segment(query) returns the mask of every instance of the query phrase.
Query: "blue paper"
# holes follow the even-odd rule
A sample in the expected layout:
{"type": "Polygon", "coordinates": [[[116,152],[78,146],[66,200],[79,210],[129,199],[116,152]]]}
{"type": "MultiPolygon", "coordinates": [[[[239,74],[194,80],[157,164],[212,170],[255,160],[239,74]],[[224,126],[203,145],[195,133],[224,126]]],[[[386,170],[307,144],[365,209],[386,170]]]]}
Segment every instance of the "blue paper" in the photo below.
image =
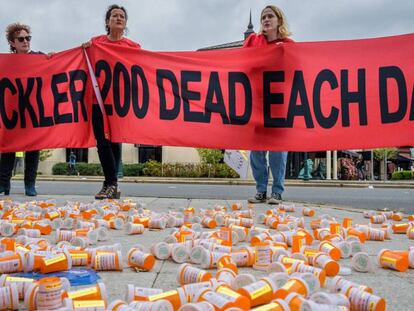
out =
{"type": "Polygon", "coordinates": [[[13,276],[30,278],[35,279],[40,279],[46,277],[54,276],[59,277],[63,277],[67,278],[72,286],[88,285],[95,284],[100,278],[98,274],[94,270],[90,269],[74,268],[73,269],[66,271],[54,272],[46,274],[37,273],[33,272],[27,273],[21,273],[13,274],[13,276]]]}

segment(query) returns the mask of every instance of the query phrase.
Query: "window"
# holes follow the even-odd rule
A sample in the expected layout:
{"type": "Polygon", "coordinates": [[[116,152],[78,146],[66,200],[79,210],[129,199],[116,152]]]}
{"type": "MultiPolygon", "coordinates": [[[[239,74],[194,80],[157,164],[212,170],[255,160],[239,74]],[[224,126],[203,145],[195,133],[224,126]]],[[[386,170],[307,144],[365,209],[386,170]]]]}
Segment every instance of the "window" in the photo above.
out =
{"type": "Polygon", "coordinates": [[[162,162],[162,148],[161,146],[143,145],[136,145],[137,148],[138,146],[138,163],[144,163],[150,161],[148,160],[153,160],[158,162],[162,162]]]}

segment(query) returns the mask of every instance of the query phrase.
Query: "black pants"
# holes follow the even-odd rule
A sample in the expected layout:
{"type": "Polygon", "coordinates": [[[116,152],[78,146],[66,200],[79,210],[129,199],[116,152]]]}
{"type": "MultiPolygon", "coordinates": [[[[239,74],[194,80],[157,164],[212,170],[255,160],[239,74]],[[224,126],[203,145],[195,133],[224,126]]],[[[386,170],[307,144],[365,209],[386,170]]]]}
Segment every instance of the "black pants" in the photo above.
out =
{"type": "Polygon", "coordinates": [[[106,139],[104,135],[104,126],[102,113],[100,109],[99,105],[93,105],[92,120],[93,129],[97,145],[98,154],[105,178],[105,184],[108,185],[117,184],[117,179],[118,167],[121,157],[121,143],[113,143],[106,139]]]}
{"type": "MultiPolygon", "coordinates": [[[[37,171],[39,162],[39,151],[29,151],[25,153],[24,183],[27,184],[35,183],[37,175],[37,171]]],[[[5,187],[9,186],[15,161],[15,153],[1,153],[0,168],[0,185],[5,187]]]]}

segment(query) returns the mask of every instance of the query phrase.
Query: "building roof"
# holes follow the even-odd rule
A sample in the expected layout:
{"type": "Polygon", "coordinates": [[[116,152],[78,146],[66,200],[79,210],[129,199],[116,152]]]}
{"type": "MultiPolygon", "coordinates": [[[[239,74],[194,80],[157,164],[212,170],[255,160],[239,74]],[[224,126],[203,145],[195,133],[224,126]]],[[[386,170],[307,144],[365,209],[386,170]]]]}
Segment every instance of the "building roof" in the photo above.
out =
{"type": "Polygon", "coordinates": [[[244,41],[245,40],[239,40],[241,41],[237,41],[226,43],[213,46],[206,47],[198,49],[198,51],[214,50],[223,49],[234,48],[238,48],[242,46],[244,41]]]}
{"type": "Polygon", "coordinates": [[[252,22],[252,17],[251,12],[250,10],[249,23],[247,29],[244,33],[244,39],[242,40],[226,43],[221,44],[207,47],[205,47],[198,49],[198,51],[217,50],[221,49],[238,48],[242,47],[244,40],[253,33],[254,33],[254,28],[252,22]]]}

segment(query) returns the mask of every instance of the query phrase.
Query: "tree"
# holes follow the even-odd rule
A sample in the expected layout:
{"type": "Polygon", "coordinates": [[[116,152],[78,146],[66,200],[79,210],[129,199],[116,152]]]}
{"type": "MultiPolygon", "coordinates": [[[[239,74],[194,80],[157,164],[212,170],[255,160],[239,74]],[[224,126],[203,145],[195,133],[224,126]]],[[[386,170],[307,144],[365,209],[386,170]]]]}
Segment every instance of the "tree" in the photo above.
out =
{"type": "Polygon", "coordinates": [[[52,150],[48,149],[43,149],[45,150],[40,150],[40,155],[39,157],[40,161],[44,161],[48,158],[52,156],[52,150]]]}
{"type": "Polygon", "coordinates": [[[201,159],[201,162],[207,164],[216,164],[221,162],[224,156],[222,150],[216,149],[197,148],[198,153],[201,159]]]}
{"type": "Polygon", "coordinates": [[[398,152],[398,148],[381,148],[377,149],[374,149],[374,156],[376,160],[381,161],[385,159],[385,155],[388,160],[392,159],[396,159],[398,152]]]}

